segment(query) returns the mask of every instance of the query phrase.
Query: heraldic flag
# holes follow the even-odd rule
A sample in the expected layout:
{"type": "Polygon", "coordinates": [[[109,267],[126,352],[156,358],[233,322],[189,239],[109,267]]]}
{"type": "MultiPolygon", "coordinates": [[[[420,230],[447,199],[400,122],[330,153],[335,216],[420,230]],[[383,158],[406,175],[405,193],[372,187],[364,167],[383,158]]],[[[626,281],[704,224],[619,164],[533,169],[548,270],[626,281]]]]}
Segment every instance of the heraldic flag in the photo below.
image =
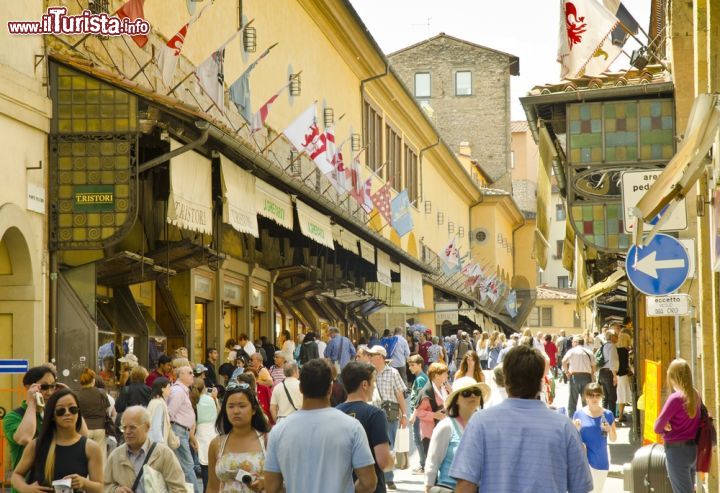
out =
{"type": "MultiPolygon", "coordinates": [[[[145,19],[144,12],[144,0],[129,0],[119,8],[115,15],[122,19],[127,18],[131,21],[138,19],[145,19]]],[[[146,44],[148,40],[148,36],[145,34],[139,34],[131,36],[138,47],[143,48],[146,44]]]]}
{"type": "Polygon", "coordinates": [[[414,226],[407,189],[405,189],[398,194],[391,202],[392,226],[398,234],[401,237],[411,232],[414,226]]]}
{"type": "MultiPolygon", "coordinates": [[[[618,26],[618,19],[606,8],[595,0],[561,0],[561,12],[558,53],[557,60],[561,65],[561,78],[574,78],[582,76],[585,72],[586,67],[598,50],[603,48],[604,43],[610,38],[612,31],[618,26]]],[[[609,65],[612,61],[608,53],[609,65]]],[[[598,70],[594,66],[592,70],[598,70]]],[[[606,47],[611,45],[610,41],[606,47]]]]}
{"type": "Polygon", "coordinates": [[[314,162],[320,171],[324,174],[331,173],[333,169],[327,157],[327,146],[325,133],[321,132],[317,124],[316,113],[316,105],[314,101],[306,110],[302,113],[285,129],[284,134],[298,151],[302,153],[306,153],[314,162]]]}
{"type": "Polygon", "coordinates": [[[390,191],[390,182],[387,182],[384,186],[371,195],[372,201],[380,214],[389,224],[392,224],[391,208],[390,201],[391,194],[390,191]]]}
{"type": "Polygon", "coordinates": [[[172,83],[173,78],[181,52],[183,47],[189,26],[196,21],[211,4],[209,2],[200,12],[193,17],[184,25],[180,29],[173,37],[169,39],[165,46],[161,47],[158,59],[158,65],[160,69],[164,83],[169,87],[172,83]]]}

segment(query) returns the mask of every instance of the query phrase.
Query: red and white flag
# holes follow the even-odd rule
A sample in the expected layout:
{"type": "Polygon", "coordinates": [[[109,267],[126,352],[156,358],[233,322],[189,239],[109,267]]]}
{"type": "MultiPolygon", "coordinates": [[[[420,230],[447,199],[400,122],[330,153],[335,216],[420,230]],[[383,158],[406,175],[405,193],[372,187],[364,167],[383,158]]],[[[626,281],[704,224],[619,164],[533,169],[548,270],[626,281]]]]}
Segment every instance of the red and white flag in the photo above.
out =
{"type": "Polygon", "coordinates": [[[182,50],[189,26],[197,20],[211,3],[209,3],[202,9],[183,26],[179,30],[160,50],[158,58],[158,65],[160,69],[164,83],[168,86],[171,86],[176,67],[182,50]]]}
{"type": "Polygon", "coordinates": [[[320,132],[317,122],[316,115],[316,106],[314,101],[311,106],[298,116],[283,132],[297,150],[302,153],[306,153],[314,162],[322,174],[328,174],[333,170],[327,158],[327,145],[325,132],[320,132]]]}
{"type": "Polygon", "coordinates": [[[344,160],[342,152],[343,142],[338,147],[335,153],[335,156],[332,162],[334,168],[335,180],[341,193],[348,192],[350,191],[352,185],[348,175],[347,169],[344,163],[344,160]]]}
{"type": "Polygon", "coordinates": [[[453,236],[449,243],[446,246],[440,253],[439,257],[446,265],[450,269],[455,269],[460,270],[461,262],[459,249],[457,245],[457,236],[453,236]]]}
{"type": "Polygon", "coordinates": [[[370,178],[363,182],[361,178],[360,169],[360,163],[359,158],[363,151],[360,151],[353,159],[350,167],[347,171],[350,182],[350,188],[349,193],[363,209],[367,213],[371,213],[373,206],[371,195],[372,179],[370,178]]]}
{"type": "Polygon", "coordinates": [[[382,217],[390,224],[392,224],[392,219],[390,199],[391,199],[390,185],[390,181],[389,181],[373,194],[371,196],[372,202],[378,210],[382,217]]]}
{"type": "MultiPolygon", "coordinates": [[[[588,64],[593,58],[597,51],[602,48],[606,40],[618,24],[618,19],[606,8],[596,0],[561,0],[561,16],[560,21],[559,44],[557,60],[561,65],[561,78],[575,78],[583,75],[588,64]]],[[[594,71],[598,69],[594,66],[590,68],[594,71]]]]}
{"type": "Polygon", "coordinates": [[[254,113],[251,122],[251,133],[255,133],[264,129],[264,126],[269,113],[270,108],[280,95],[290,84],[289,81],[277,92],[260,107],[258,111],[254,113]]]}
{"type": "MultiPolygon", "coordinates": [[[[144,0],[129,0],[118,9],[115,15],[121,19],[126,18],[130,19],[130,21],[134,21],[137,19],[145,19],[144,14],[144,0]]],[[[148,36],[145,34],[139,34],[131,36],[131,37],[136,44],[141,48],[145,46],[148,40],[148,36]]]]}

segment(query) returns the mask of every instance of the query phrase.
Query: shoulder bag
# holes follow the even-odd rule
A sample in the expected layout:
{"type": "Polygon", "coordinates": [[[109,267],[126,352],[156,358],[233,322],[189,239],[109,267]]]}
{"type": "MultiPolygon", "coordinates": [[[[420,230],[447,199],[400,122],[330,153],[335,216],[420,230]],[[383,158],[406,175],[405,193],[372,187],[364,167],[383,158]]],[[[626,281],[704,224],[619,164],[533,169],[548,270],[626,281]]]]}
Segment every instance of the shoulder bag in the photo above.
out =
{"type": "Polygon", "coordinates": [[[383,396],[379,386],[377,388],[379,394],[381,398],[381,403],[380,407],[385,413],[388,421],[391,422],[398,421],[400,417],[400,408],[399,403],[385,399],[383,396]]]}
{"type": "Polygon", "coordinates": [[[131,490],[136,491],[142,479],[144,470],[144,466],[146,465],[156,446],[156,443],[152,443],[149,449],[142,466],[133,484],[131,490]]]}
{"type": "Polygon", "coordinates": [[[290,394],[288,390],[284,381],[283,380],[282,385],[283,387],[287,397],[291,405],[295,411],[297,411],[297,407],[296,407],[290,394]]]}

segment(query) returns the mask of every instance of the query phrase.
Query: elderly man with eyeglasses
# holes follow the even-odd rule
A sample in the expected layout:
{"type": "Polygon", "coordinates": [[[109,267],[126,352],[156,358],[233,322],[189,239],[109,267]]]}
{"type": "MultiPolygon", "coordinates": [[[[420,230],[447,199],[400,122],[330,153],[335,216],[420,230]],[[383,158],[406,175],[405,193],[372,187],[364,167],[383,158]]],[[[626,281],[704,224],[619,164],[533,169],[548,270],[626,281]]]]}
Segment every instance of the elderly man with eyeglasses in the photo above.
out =
{"type": "Polygon", "coordinates": [[[184,475],[179,463],[172,450],[164,444],[151,442],[148,437],[150,426],[150,415],[146,408],[139,406],[132,406],[127,408],[122,417],[121,424],[121,430],[124,436],[125,443],[113,451],[108,458],[104,474],[104,492],[109,493],[153,493],[145,489],[142,471],[145,464],[160,474],[164,479],[168,493],[186,493],[184,475]]]}

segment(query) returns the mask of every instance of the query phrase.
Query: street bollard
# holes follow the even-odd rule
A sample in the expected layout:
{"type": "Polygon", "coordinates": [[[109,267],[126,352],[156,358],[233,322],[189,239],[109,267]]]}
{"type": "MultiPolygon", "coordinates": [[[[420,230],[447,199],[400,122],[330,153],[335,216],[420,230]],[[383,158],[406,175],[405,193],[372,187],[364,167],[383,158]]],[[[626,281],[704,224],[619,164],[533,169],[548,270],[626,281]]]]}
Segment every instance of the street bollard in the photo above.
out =
{"type": "Polygon", "coordinates": [[[659,444],[652,444],[639,448],[634,455],[632,462],[632,493],[673,493],[671,485],[667,475],[665,454],[663,445],[659,444]]]}

